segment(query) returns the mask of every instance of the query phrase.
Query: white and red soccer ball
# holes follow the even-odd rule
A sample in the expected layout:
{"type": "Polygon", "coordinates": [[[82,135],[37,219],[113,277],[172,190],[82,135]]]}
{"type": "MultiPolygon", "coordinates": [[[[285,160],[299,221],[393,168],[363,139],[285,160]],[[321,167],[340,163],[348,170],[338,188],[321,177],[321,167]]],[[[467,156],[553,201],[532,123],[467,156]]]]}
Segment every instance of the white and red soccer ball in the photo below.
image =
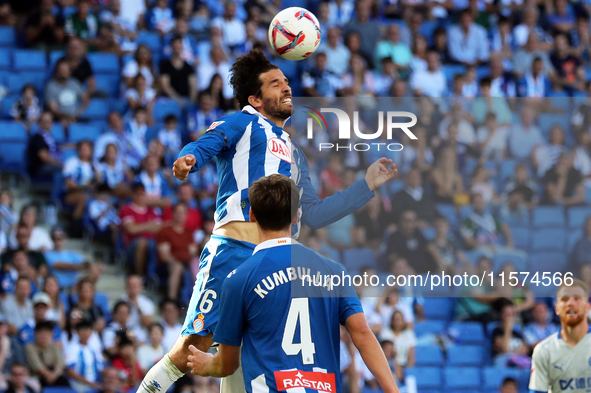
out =
{"type": "Polygon", "coordinates": [[[321,26],[314,14],[304,8],[296,7],[290,7],[279,12],[273,19],[268,31],[268,36],[271,47],[282,57],[289,60],[302,60],[307,58],[318,48],[321,38],[321,26]]]}

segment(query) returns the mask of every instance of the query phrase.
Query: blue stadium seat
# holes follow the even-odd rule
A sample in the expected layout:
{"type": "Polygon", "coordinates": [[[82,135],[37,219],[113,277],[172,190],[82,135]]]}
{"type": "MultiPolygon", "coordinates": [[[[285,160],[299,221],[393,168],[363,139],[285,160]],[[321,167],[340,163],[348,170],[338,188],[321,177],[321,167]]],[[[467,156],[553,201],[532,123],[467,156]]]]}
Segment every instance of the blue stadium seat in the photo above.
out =
{"type": "Polygon", "coordinates": [[[99,74],[111,74],[120,75],[120,69],[119,58],[115,54],[103,53],[90,53],[87,57],[92,67],[94,73],[99,74]]]}
{"type": "Polygon", "coordinates": [[[515,227],[511,226],[511,230],[515,247],[520,249],[529,250],[531,239],[531,233],[530,229],[521,227],[515,227]]]}
{"type": "Polygon", "coordinates": [[[567,263],[566,255],[562,252],[550,252],[544,251],[542,252],[532,253],[530,256],[529,267],[530,275],[537,271],[540,272],[559,272],[564,271],[567,263]]]}
{"type": "Polygon", "coordinates": [[[505,378],[509,377],[513,377],[516,381],[519,377],[520,370],[515,368],[503,368],[487,367],[483,369],[482,376],[483,381],[482,387],[486,390],[494,390],[498,391],[498,389],[505,378]]]}
{"type": "Polygon", "coordinates": [[[26,162],[25,155],[27,147],[27,144],[23,142],[4,142],[0,144],[0,171],[23,174],[23,176],[26,172],[26,162]]]}
{"type": "Polygon", "coordinates": [[[47,70],[51,73],[53,73],[56,64],[58,60],[65,56],[65,51],[51,51],[49,55],[49,70],[47,70]]]}
{"type": "Polygon", "coordinates": [[[515,167],[517,164],[515,160],[506,159],[506,160],[501,161],[500,166],[500,171],[501,179],[503,183],[508,179],[513,177],[514,175],[515,167]]]}
{"type": "Polygon", "coordinates": [[[0,142],[20,142],[25,143],[27,140],[27,132],[23,124],[15,122],[9,121],[0,121],[0,130],[2,130],[0,133],[0,142]]]}
{"type": "Polygon", "coordinates": [[[522,217],[518,217],[515,215],[511,215],[507,217],[504,219],[504,223],[508,225],[513,228],[513,227],[518,228],[528,228],[530,224],[531,219],[529,210],[526,210],[524,215],[522,217]]]}
{"type": "Polygon", "coordinates": [[[163,121],[166,116],[170,114],[176,115],[177,119],[181,119],[182,111],[181,107],[176,101],[169,99],[165,98],[161,98],[156,101],[154,107],[154,117],[156,121],[163,121]]]}
{"type": "Polygon", "coordinates": [[[568,227],[571,229],[579,229],[583,228],[583,226],[587,218],[591,216],[591,206],[575,206],[577,207],[572,207],[568,209],[567,213],[568,219],[568,227]]]}
{"type": "Polygon", "coordinates": [[[52,129],[51,128],[51,133],[57,143],[65,143],[66,141],[66,135],[63,126],[59,123],[54,123],[52,129]]]}
{"type": "Polygon", "coordinates": [[[76,149],[72,148],[68,148],[70,149],[64,149],[62,152],[62,158],[64,162],[68,160],[69,158],[74,157],[78,154],[77,153],[76,149]]]}
{"type": "Polygon", "coordinates": [[[273,60],[274,64],[278,66],[287,78],[292,81],[299,77],[298,62],[294,61],[287,60],[285,59],[279,58],[273,60]]]}
{"type": "Polygon", "coordinates": [[[449,330],[457,339],[462,345],[481,345],[485,344],[486,340],[482,324],[475,322],[455,322],[450,325],[449,330]]]}
{"type": "Polygon", "coordinates": [[[449,223],[452,228],[456,228],[459,224],[456,212],[454,205],[450,204],[437,204],[436,207],[439,213],[440,214],[447,219],[449,223]]]}
{"type": "Polygon", "coordinates": [[[484,346],[463,345],[459,346],[453,346],[449,348],[447,354],[448,362],[447,364],[451,366],[478,366],[483,365],[486,359],[485,350],[484,346]]]}
{"type": "Polygon", "coordinates": [[[87,107],[84,111],[81,116],[82,119],[95,120],[103,120],[103,121],[107,118],[109,111],[109,105],[107,100],[99,99],[92,99],[87,107]]]}
{"type": "Polygon", "coordinates": [[[0,51],[0,69],[3,70],[10,70],[11,66],[11,49],[1,48],[0,51]]]}
{"type": "Polygon", "coordinates": [[[73,389],[69,387],[46,387],[42,389],[42,393],[76,393],[76,390],[73,389]]]}
{"type": "Polygon", "coordinates": [[[137,44],[145,44],[151,49],[153,56],[160,53],[162,46],[161,37],[156,33],[143,31],[138,34],[136,41],[137,44]]]}
{"type": "Polygon", "coordinates": [[[421,390],[424,389],[436,389],[440,388],[442,384],[442,380],[441,369],[438,367],[415,367],[406,369],[406,376],[413,376],[416,378],[417,388],[421,390]]]}
{"type": "Polygon", "coordinates": [[[0,47],[12,48],[16,46],[15,28],[2,26],[1,28],[0,26],[0,47]]]}
{"type": "Polygon", "coordinates": [[[429,241],[433,241],[435,239],[436,235],[436,229],[430,226],[421,230],[421,232],[425,238],[429,241]]]}
{"type": "Polygon", "coordinates": [[[7,86],[11,94],[20,94],[23,87],[27,85],[33,85],[36,90],[37,95],[42,95],[45,86],[45,82],[46,76],[44,72],[34,71],[30,71],[31,72],[12,73],[7,81],[7,86]]]}
{"type": "Polygon", "coordinates": [[[15,102],[19,99],[19,95],[11,95],[2,99],[2,117],[8,119],[12,119],[11,112],[13,106],[15,102]]]}
{"type": "Polygon", "coordinates": [[[570,100],[566,93],[562,91],[553,91],[550,95],[550,100],[551,102],[553,107],[563,109],[568,109],[570,104],[570,100]]]}
{"type": "Polygon", "coordinates": [[[69,141],[75,143],[84,140],[96,141],[100,134],[100,130],[96,127],[91,125],[79,124],[72,124],[69,129],[69,141]]]}
{"type": "Polygon", "coordinates": [[[348,270],[353,271],[357,271],[366,266],[377,268],[377,264],[375,254],[371,249],[365,248],[356,248],[343,251],[343,263],[348,270]]]}
{"type": "Polygon", "coordinates": [[[448,391],[452,389],[479,389],[481,384],[481,376],[480,369],[476,367],[447,367],[443,370],[445,382],[445,390],[448,391]]]}
{"type": "Polygon", "coordinates": [[[128,105],[126,100],[124,99],[112,99],[110,100],[109,101],[110,105],[110,109],[111,111],[115,111],[122,115],[128,110],[128,105]]]}
{"type": "Polygon", "coordinates": [[[415,352],[416,366],[443,366],[444,361],[442,352],[440,348],[436,346],[415,346],[415,352]]]}
{"type": "Polygon", "coordinates": [[[453,299],[449,298],[425,298],[424,305],[423,304],[424,314],[426,319],[441,320],[447,321],[451,318],[453,310],[454,303],[453,299]]]}
{"type": "Polygon", "coordinates": [[[558,206],[541,206],[533,209],[532,224],[535,228],[544,227],[561,227],[566,225],[563,208],[558,206]]]}
{"type": "Polygon", "coordinates": [[[516,271],[526,271],[528,266],[528,259],[527,255],[523,256],[513,253],[505,253],[501,250],[494,255],[493,262],[493,271],[499,272],[503,265],[509,263],[514,266],[516,271]]]}
{"type": "Polygon", "coordinates": [[[429,334],[437,334],[444,333],[446,326],[445,321],[433,320],[426,320],[422,322],[415,322],[414,326],[415,334],[418,337],[429,334]]]}
{"type": "Polygon", "coordinates": [[[13,52],[13,69],[16,71],[40,71],[45,72],[47,67],[47,60],[44,51],[36,50],[24,49],[20,49],[13,52]]]}
{"type": "Polygon", "coordinates": [[[426,38],[429,46],[433,45],[434,36],[433,34],[435,30],[438,26],[440,22],[433,20],[435,21],[424,20],[419,29],[419,34],[426,38]]]}
{"type": "Polygon", "coordinates": [[[96,87],[97,91],[105,93],[108,97],[113,98],[118,97],[120,90],[120,79],[119,75],[95,75],[96,87]]]}
{"type": "Polygon", "coordinates": [[[541,130],[544,136],[548,136],[550,131],[555,125],[559,125],[563,130],[566,133],[570,132],[571,123],[570,122],[570,115],[566,114],[555,114],[541,113],[538,117],[538,122],[541,130]]]}
{"type": "Polygon", "coordinates": [[[580,230],[573,230],[569,232],[567,242],[567,252],[570,254],[574,248],[579,239],[582,237],[583,231],[579,229],[580,230]]]}
{"type": "Polygon", "coordinates": [[[389,191],[391,194],[392,195],[401,190],[405,187],[405,182],[402,180],[393,180],[388,183],[390,183],[389,187],[389,191]]]}
{"type": "Polygon", "coordinates": [[[535,232],[532,235],[532,242],[531,251],[535,252],[544,251],[563,251],[566,243],[566,236],[565,229],[561,228],[561,229],[544,228],[533,231],[535,232]]]}
{"type": "Polygon", "coordinates": [[[452,81],[456,74],[465,73],[466,71],[466,67],[462,65],[444,65],[443,67],[443,71],[446,77],[446,80],[451,81],[452,81]]]}

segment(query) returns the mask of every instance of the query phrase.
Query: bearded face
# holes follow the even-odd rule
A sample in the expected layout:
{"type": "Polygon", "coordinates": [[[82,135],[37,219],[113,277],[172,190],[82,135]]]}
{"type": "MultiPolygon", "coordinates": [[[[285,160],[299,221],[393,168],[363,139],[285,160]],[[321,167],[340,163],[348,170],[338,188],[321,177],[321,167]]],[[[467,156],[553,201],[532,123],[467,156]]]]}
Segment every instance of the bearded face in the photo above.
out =
{"type": "Polygon", "coordinates": [[[580,287],[570,286],[572,287],[563,287],[559,292],[557,297],[556,310],[557,315],[560,317],[562,326],[566,326],[573,327],[578,325],[584,321],[591,307],[588,298],[588,294],[580,287]]]}

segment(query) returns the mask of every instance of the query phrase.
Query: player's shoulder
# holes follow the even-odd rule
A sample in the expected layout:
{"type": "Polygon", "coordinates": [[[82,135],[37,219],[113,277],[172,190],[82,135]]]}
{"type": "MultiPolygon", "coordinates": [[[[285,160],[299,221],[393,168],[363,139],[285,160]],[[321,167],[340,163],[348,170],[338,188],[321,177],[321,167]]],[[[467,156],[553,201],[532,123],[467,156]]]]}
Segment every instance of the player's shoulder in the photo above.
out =
{"type": "Polygon", "coordinates": [[[540,357],[541,356],[543,357],[552,352],[556,350],[556,346],[558,342],[559,338],[559,332],[555,332],[538,343],[535,347],[532,356],[540,357]]]}
{"type": "Polygon", "coordinates": [[[216,120],[212,123],[208,127],[207,131],[216,130],[240,130],[244,131],[244,129],[249,123],[253,121],[253,115],[240,111],[238,111],[233,113],[225,115],[216,120]]]}

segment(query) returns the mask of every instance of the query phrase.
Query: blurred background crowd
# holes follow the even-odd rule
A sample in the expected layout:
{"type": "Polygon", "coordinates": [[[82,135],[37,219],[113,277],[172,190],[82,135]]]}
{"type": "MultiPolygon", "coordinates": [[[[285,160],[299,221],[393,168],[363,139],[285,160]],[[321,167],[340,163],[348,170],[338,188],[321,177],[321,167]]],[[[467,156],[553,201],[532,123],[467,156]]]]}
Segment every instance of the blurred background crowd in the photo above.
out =
{"type": "MultiPolygon", "coordinates": [[[[184,143],[197,140],[214,120],[238,109],[227,79],[232,60],[253,48],[262,47],[290,80],[294,96],[315,97],[330,106],[338,96],[346,112],[360,111],[360,129],[376,130],[377,110],[404,110],[417,114],[416,141],[401,133],[392,141],[404,144],[404,150],[318,152],[318,142],[340,144],[332,126],[305,140],[305,125],[293,120],[292,134],[309,155],[312,181],[320,197],[328,197],[352,184],[377,157],[391,157],[399,167],[399,178],[383,186],[365,208],[321,230],[303,230],[299,241],[344,264],[351,272],[384,275],[502,272],[571,272],[591,285],[591,133],[589,2],[558,0],[382,0],[308,2],[306,6],[317,15],[323,28],[323,44],[308,61],[290,62],[271,55],[266,38],[269,21],[280,8],[305,5],[296,1],[142,0],[1,0],[0,5],[0,171],[2,179],[0,197],[0,389],[15,392],[132,392],[144,373],[169,349],[179,332],[198,266],[198,257],[212,230],[218,179],[213,162],[181,184],[172,177],[170,167],[184,143]]],[[[366,313],[400,384],[410,392],[526,392],[531,351],[538,342],[557,330],[550,293],[529,282],[515,287],[442,288],[439,296],[428,296],[413,286],[388,288],[358,287],[366,313]]],[[[374,389],[377,385],[343,333],[341,363],[348,392],[374,389]]],[[[186,377],[174,386],[175,392],[218,392],[218,380],[186,377]]]]}

